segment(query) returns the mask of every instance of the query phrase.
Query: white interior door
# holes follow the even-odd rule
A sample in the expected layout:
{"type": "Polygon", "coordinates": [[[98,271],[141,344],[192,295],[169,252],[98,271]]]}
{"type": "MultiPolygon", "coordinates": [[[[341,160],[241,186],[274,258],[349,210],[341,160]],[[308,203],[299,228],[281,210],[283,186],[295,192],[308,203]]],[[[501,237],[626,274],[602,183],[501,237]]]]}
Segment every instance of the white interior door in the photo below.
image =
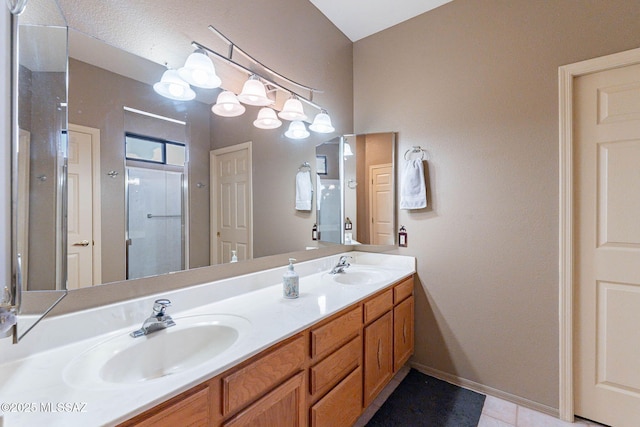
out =
{"type": "Polygon", "coordinates": [[[575,184],[574,190],[575,224],[575,344],[574,376],[575,380],[575,411],[577,415],[617,427],[636,427],[640,425],[640,64],[577,77],[575,81],[574,156],[575,184]]]}
{"type": "Polygon", "coordinates": [[[93,285],[93,194],[92,137],[91,133],[77,131],[70,128],[68,134],[69,138],[68,145],[68,175],[67,179],[68,197],[68,215],[67,219],[68,237],[67,289],[76,289],[93,285]]]}
{"type": "Polygon", "coordinates": [[[225,263],[231,261],[231,250],[236,250],[238,260],[252,259],[252,206],[251,157],[251,143],[244,143],[211,152],[211,176],[212,181],[211,190],[212,212],[211,263],[225,263]]]}
{"type": "Polygon", "coordinates": [[[394,203],[393,189],[394,185],[393,172],[393,168],[391,164],[383,164],[379,165],[374,165],[370,167],[371,186],[370,191],[371,235],[371,244],[378,245],[390,245],[394,244],[394,225],[393,221],[394,203]]]}

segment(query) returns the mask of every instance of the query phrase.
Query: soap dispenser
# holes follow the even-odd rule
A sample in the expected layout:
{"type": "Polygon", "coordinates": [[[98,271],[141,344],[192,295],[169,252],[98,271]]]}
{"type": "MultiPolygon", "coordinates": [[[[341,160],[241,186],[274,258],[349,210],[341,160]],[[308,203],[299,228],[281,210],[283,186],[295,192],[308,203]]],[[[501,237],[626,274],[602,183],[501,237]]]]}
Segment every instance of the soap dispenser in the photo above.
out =
{"type": "Polygon", "coordinates": [[[288,299],[298,298],[299,294],[299,276],[294,270],[293,262],[297,260],[293,258],[289,258],[289,264],[288,269],[283,276],[283,294],[284,298],[290,298],[288,299]]]}
{"type": "Polygon", "coordinates": [[[233,263],[238,262],[237,253],[237,251],[236,250],[232,250],[232,256],[230,262],[233,263]]]}

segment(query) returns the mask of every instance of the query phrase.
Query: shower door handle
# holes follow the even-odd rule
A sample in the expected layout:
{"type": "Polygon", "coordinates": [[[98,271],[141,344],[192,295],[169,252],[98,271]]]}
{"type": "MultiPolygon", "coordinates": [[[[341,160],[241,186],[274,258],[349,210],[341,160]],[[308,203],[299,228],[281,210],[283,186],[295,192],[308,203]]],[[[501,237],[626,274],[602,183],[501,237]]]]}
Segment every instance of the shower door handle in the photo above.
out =
{"type": "Polygon", "coordinates": [[[89,245],[91,243],[87,240],[82,240],[81,242],[77,242],[72,245],[75,246],[81,246],[85,247],[89,245]]]}

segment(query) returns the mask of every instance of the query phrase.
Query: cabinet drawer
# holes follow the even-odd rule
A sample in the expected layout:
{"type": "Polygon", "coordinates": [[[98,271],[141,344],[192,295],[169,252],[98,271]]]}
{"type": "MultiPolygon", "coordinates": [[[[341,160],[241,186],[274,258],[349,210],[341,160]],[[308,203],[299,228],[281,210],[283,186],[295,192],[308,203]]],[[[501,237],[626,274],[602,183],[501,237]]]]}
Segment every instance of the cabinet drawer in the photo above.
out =
{"type": "Polygon", "coordinates": [[[223,415],[226,416],[241,408],[267,391],[271,389],[302,368],[306,357],[304,336],[301,336],[294,340],[237,371],[223,378],[223,415]]]}
{"type": "Polygon", "coordinates": [[[413,277],[409,277],[394,287],[394,304],[397,304],[412,294],[414,286],[413,277]]]}
{"type": "Polygon", "coordinates": [[[362,309],[360,306],[334,319],[328,323],[311,331],[311,357],[315,358],[324,354],[358,333],[362,325],[362,309]]]}
{"type": "Polygon", "coordinates": [[[311,427],[322,427],[349,426],[354,424],[358,418],[362,410],[362,368],[358,367],[324,397],[311,407],[310,416],[310,423],[311,427]]]}
{"type": "Polygon", "coordinates": [[[207,387],[187,396],[181,395],[176,403],[169,402],[159,406],[160,410],[152,415],[143,414],[142,421],[136,422],[135,419],[123,424],[122,426],[149,427],[166,427],[179,425],[200,426],[209,426],[209,388],[207,387]]]}
{"type": "Polygon", "coordinates": [[[358,336],[310,369],[310,392],[312,395],[321,392],[339,382],[347,373],[351,371],[360,364],[362,352],[362,338],[358,336]]]}
{"type": "Polygon", "coordinates": [[[388,289],[388,290],[368,301],[364,305],[364,320],[366,324],[374,320],[378,317],[392,308],[393,304],[393,296],[392,289],[388,289]]]}
{"type": "MultiPolygon", "coordinates": [[[[301,372],[293,377],[223,424],[222,427],[253,427],[257,426],[298,427],[306,426],[306,416],[304,393],[304,373],[301,372]]],[[[186,424],[175,424],[181,426],[186,424]]]]}

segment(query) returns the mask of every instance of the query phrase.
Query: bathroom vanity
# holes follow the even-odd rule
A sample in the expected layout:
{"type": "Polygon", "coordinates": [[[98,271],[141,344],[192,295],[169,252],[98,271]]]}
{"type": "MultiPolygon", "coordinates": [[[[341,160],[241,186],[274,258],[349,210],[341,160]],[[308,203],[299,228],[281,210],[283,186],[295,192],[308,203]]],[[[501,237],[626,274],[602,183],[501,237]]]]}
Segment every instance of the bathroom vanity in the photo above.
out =
{"type": "Polygon", "coordinates": [[[5,382],[0,399],[7,402],[34,402],[33,412],[4,411],[4,426],[23,425],[93,425],[152,426],[175,425],[239,426],[251,425],[351,426],[413,352],[413,328],[415,259],[411,257],[348,251],[352,265],[341,274],[332,275],[328,273],[340,256],[332,256],[296,264],[300,277],[300,299],[289,300],[282,297],[281,277],[287,267],[272,269],[101,308],[45,319],[26,341],[12,347],[33,355],[13,360],[0,366],[0,374],[5,382]],[[139,338],[127,337],[149,314],[155,297],[169,298],[176,326],[139,338]],[[52,413],[40,410],[47,403],[83,403],[83,410],[52,413]],[[203,359],[193,360],[209,341],[221,345],[221,351],[203,359]],[[197,328],[223,328],[204,339],[188,338],[197,328]],[[165,349],[149,347],[154,342],[172,343],[165,349]],[[221,339],[227,329],[235,331],[229,342],[221,339]],[[154,366],[165,358],[172,362],[154,366]]]}

